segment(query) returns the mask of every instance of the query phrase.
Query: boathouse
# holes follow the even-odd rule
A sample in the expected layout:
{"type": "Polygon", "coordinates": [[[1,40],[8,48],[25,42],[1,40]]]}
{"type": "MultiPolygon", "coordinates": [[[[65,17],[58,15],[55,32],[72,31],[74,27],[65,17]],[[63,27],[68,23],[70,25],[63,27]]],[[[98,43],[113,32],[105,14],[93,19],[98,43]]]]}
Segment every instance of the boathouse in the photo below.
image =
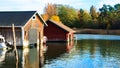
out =
{"type": "Polygon", "coordinates": [[[13,23],[15,27],[16,41],[16,45],[19,46],[25,46],[25,47],[29,45],[30,44],[35,44],[35,43],[39,44],[41,41],[43,37],[43,29],[45,24],[46,24],[40,15],[35,11],[5,11],[3,12],[4,11],[0,12],[0,34],[4,36],[6,41],[12,44],[13,44],[13,36],[12,29],[12,25],[13,23]]]}
{"type": "Polygon", "coordinates": [[[56,22],[52,20],[50,20],[46,21],[46,22],[48,26],[44,28],[44,35],[47,37],[48,41],[69,41],[73,39],[75,31],[65,25],[60,22],[56,22]]]}

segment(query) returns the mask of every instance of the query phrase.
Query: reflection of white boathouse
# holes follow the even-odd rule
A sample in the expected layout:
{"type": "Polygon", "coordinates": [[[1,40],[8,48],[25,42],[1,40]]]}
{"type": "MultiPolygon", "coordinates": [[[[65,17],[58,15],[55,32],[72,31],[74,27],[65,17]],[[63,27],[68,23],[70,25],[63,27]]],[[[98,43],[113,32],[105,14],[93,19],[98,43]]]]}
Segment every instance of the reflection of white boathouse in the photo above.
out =
{"type": "Polygon", "coordinates": [[[0,37],[0,49],[6,49],[7,47],[5,43],[5,39],[1,34],[0,37]]]}
{"type": "Polygon", "coordinates": [[[38,43],[42,41],[41,40],[43,37],[43,30],[45,22],[44,21],[40,15],[35,11],[8,11],[4,12],[0,12],[0,34],[4,36],[7,42],[9,42],[13,43],[13,40],[12,27],[11,27],[13,23],[15,25],[16,41],[17,46],[24,46],[22,45],[26,46],[30,44],[38,43]]]}
{"type": "Polygon", "coordinates": [[[5,59],[5,55],[7,51],[8,50],[0,50],[0,63],[2,63],[5,59]]]}

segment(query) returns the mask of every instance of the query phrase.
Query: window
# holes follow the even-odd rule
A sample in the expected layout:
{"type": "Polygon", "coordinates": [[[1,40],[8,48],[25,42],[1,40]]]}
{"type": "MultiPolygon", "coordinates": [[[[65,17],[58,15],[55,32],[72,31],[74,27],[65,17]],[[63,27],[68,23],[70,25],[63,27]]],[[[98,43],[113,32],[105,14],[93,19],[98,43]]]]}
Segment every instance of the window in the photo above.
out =
{"type": "Polygon", "coordinates": [[[37,17],[33,16],[33,20],[37,19],[35,18],[37,17]]]}

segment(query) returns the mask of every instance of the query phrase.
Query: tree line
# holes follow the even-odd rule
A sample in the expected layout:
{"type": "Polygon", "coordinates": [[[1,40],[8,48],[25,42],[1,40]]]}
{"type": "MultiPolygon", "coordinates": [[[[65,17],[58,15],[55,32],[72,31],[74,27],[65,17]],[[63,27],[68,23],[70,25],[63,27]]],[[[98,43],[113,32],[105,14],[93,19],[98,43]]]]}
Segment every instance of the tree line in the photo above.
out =
{"type": "Polygon", "coordinates": [[[45,8],[44,12],[46,13],[42,14],[43,18],[46,20],[50,19],[54,20],[58,22],[61,22],[68,26],[72,28],[85,28],[100,29],[120,29],[120,4],[116,4],[113,6],[104,4],[101,8],[100,7],[98,12],[96,8],[96,7],[92,5],[90,8],[90,11],[89,12],[81,8],[82,9],[77,10],[74,8],[67,5],[52,4],[48,4],[45,8]]]}

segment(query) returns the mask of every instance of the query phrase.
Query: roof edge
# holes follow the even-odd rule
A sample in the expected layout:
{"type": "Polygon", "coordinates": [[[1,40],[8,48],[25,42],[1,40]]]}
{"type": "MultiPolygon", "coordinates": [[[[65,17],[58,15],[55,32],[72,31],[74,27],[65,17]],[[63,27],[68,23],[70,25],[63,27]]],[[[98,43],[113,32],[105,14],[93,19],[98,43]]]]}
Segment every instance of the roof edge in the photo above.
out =
{"type": "MultiPolygon", "coordinates": [[[[12,23],[11,26],[0,26],[1,27],[12,27],[12,23]]],[[[14,26],[17,27],[24,27],[22,26],[14,26]]]]}
{"type": "Polygon", "coordinates": [[[36,10],[35,12],[30,18],[24,26],[25,27],[32,18],[34,15],[38,15],[38,16],[43,23],[47,26],[48,26],[46,22],[45,22],[41,16],[41,14],[40,16],[36,10]]]}
{"type": "Polygon", "coordinates": [[[29,19],[23,27],[25,27],[33,16],[34,15],[38,12],[36,10],[35,12],[29,19]]]}
{"type": "Polygon", "coordinates": [[[67,31],[68,32],[70,32],[75,33],[76,31],[65,25],[61,22],[61,24],[70,29],[70,31],[62,27],[53,20],[49,20],[51,19],[47,20],[47,21],[51,21],[54,25],[55,24],[61,28],[67,31]]]}
{"type": "Polygon", "coordinates": [[[40,17],[41,21],[46,25],[44,26],[48,26],[46,22],[44,20],[41,15],[36,12],[36,14],[40,17]]]}

